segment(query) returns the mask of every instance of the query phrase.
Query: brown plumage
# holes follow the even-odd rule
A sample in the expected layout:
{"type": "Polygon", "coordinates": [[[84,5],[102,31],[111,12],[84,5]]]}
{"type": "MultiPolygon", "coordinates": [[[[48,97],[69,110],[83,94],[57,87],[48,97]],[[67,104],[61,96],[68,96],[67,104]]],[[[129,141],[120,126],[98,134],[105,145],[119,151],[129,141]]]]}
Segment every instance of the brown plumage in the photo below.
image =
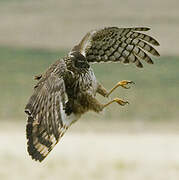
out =
{"type": "Polygon", "coordinates": [[[141,60],[143,60],[150,64],[154,64],[147,52],[155,56],[159,56],[159,53],[154,49],[152,45],[157,46],[160,44],[153,38],[139,31],[147,31],[150,29],[145,27],[128,28],[109,27],[92,31],[86,34],[80,43],[73,48],[66,57],[57,61],[49,67],[46,73],[35,77],[38,82],[34,89],[34,93],[30,98],[25,108],[25,112],[27,113],[28,117],[27,127],[26,127],[28,151],[32,158],[39,161],[43,160],[53,148],[69,127],[73,123],[79,119],[81,115],[90,110],[97,112],[101,111],[111,103],[116,102],[121,105],[124,105],[128,103],[118,98],[116,98],[106,104],[101,104],[95,97],[97,92],[103,96],[108,97],[113,91],[113,90],[120,86],[126,88],[126,85],[134,82],[130,81],[122,81],[116,84],[109,92],[98,82],[90,65],[90,63],[99,62],[114,62],[131,63],[135,63],[137,67],[143,67],[141,60]]]}

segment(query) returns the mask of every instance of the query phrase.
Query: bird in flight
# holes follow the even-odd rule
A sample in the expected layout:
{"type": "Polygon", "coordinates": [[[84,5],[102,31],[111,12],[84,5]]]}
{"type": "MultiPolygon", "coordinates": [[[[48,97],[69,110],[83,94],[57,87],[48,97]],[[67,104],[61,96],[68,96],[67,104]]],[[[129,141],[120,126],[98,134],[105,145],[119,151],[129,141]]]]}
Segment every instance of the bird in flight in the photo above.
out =
{"type": "Polygon", "coordinates": [[[159,56],[159,53],[155,50],[153,46],[159,46],[159,43],[152,37],[141,32],[146,31],[150,29],[146,27],[123,28],[113,27],[107,27],[100,29],[90,31],[85,35],[78,45],[75,46],[65,57],[58,60],[48,68],[44,74],[34,77],[38,81],[34,89],[34,91],[25,108],[25,112],[28,116],[27,127],[26,125],[27,147],[29,155],[34,159],[41,162],[45,158],[58,142],[70,126],[81,117],[81,115],[89,111],[100,112],[105,108],[114,102],[122,106],[123,106],[129,103],[119,98],[115,98],[107,103],[105,104],[100,103],[96,98],[97,93],[107,98],[117,87],[129,88],[128,84],[132,84],[133,81],[124,80],[117,83],[111,90],[107,91],[102,84],[98,82],[90,65],[91,63],[110,62],[120,62],[125,64],[134,63],[137,67],[142,68],[143,66],[141,61],[145,61],[150,64],[153,64],[153,62],[147,53],[151,54],[155,56],[159,56]]]}

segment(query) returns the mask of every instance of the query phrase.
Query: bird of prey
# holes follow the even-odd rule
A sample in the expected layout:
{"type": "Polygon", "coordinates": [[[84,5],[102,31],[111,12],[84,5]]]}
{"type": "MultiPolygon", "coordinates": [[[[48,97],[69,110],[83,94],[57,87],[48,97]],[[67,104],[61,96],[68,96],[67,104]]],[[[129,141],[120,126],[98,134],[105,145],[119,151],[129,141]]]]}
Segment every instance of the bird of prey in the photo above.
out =
{"type": "Polygon", "coordinates": [[[154,64],[148,54],[149,53],[155,56],[159,56],[159,53],[155,50],[153,46],[159,46],[159,43],[152,37],[141,32],[146,31],[150,29],[146,27],[118,28],[119,27],[107,27],[88,32],[83,38],[78,45],[75,46],[65,57],[58,60],[48,68],[44,74],[34,77],[38,81],[34,89],[34,91],[25,108],[25,111],[28,116],[28,120],[26,128],[27,144],[27,148],[30,156],[34,159],[41,162],[45,158],[58,142],[70,126],[81,117],[81,115],[89,111],[100,112],[109,105],[114,102],[122,106],[126,105],[128,102],[119,98],[115,98],[107,103],[102,105],[96,98],[97,93],[107,98],[117,87],[129,88],[128,84],[133,83],[134,82],[125,80],[118,82],[109,92],[98,82],[90,65],[91,63],[110,62],[120,62],[125,64],[134,63],[137,67],[142,68],[143,66],[141,62],[143,60],[150,64],[154,64]]]}

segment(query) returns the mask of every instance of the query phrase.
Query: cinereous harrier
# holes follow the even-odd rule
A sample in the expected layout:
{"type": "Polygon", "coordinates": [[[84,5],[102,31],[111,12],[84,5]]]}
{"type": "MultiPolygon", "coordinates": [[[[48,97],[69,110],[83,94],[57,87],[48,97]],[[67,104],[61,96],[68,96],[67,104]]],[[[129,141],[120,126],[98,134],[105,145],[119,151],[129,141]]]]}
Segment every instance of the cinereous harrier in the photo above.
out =
{"type": "Polygon", "coordinates": [[[139,31],[148,31],[150,28],[142,27],[127,28],[109,27],[98,30],[93,30],[87,33],[78,45],[73,48],[66,57],[58,60],[48,68],[44,74],[35,77],[38,82],[34,89],[34,93],[30,98],[25,108],[25,112],[28,114],[28,121],[26,129],[28,151],[32,158],[41,162],[49,153],[58,142],[59,140],[70,126],[81,117],[81,115],[90,110],[97,112],[101,112],[106,107],[112,103],[115,102],[123,106],[129,102],[116,98],[106,104],[101,104],[95,97],[97,93],[107,98],[117,87],[129,88],[126,85],[134,82],[125,80],[118,82],[109,92],[98,82],[90,65],[90,63],[108,62],[121,62],[125,64],[131,63],[135,63],[138,68],[144,67],[140,61],[143,60],[150,64],[153,64],[153,62],[146,52],[159,57],[159,53],[150,45],[159,46],[159,43],[153,38],[139,31]]]}

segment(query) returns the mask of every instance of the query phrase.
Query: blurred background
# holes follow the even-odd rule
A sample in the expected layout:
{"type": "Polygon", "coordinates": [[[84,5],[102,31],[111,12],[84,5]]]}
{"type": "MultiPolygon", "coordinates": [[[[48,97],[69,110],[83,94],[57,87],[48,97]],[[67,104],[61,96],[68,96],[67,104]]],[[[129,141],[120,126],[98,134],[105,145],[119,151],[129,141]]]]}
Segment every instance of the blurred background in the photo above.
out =
{"type": "MultiPolygon", "coordinates": [[[[0,143],[0,180],[16,179],[21,180],[41,179],[45,180],[52,179],[77,179],[94,180],[98,179],[109,180],[117,179],[124,180],[158,180],[179,179],[179,71],[179,51],[178,47],[179,17],[179,0],[154,0],[146,1],[140,0],[136,1],[122,0],[93,0],[89,1],[79,0],[50,0],[0,0],[0,143]],[[78,122],[74,124],[46,159],[41,163],[32,161],[26,150],[26,139],[25,135],[26,117],[24,113],[24,108],[35,84],[33,76],[44,72],[50,64],[67,53],[89,30],[106,26],[132,27],[137,26],[146,26],[152,29],[148,34],[156,38],[162,45],[156,49],[160,52],[161,58],[154,59],[155,65],[144,64],[144,69],[138,69],[133,65],[125,66],[121,64],[97,64],[93,65],[97,79],[108,89],[119,81],[125,79],[132,80],[137,84],[128,90],[120,88],[113,93],[111,97],[120,97],[130,102],[129,106],[121,107],[114,104],[100,114],[90,112],[82,117],[78,122]]],[[[103,97],[97,96],[101,102],[107,102],[103,97]]]]}

